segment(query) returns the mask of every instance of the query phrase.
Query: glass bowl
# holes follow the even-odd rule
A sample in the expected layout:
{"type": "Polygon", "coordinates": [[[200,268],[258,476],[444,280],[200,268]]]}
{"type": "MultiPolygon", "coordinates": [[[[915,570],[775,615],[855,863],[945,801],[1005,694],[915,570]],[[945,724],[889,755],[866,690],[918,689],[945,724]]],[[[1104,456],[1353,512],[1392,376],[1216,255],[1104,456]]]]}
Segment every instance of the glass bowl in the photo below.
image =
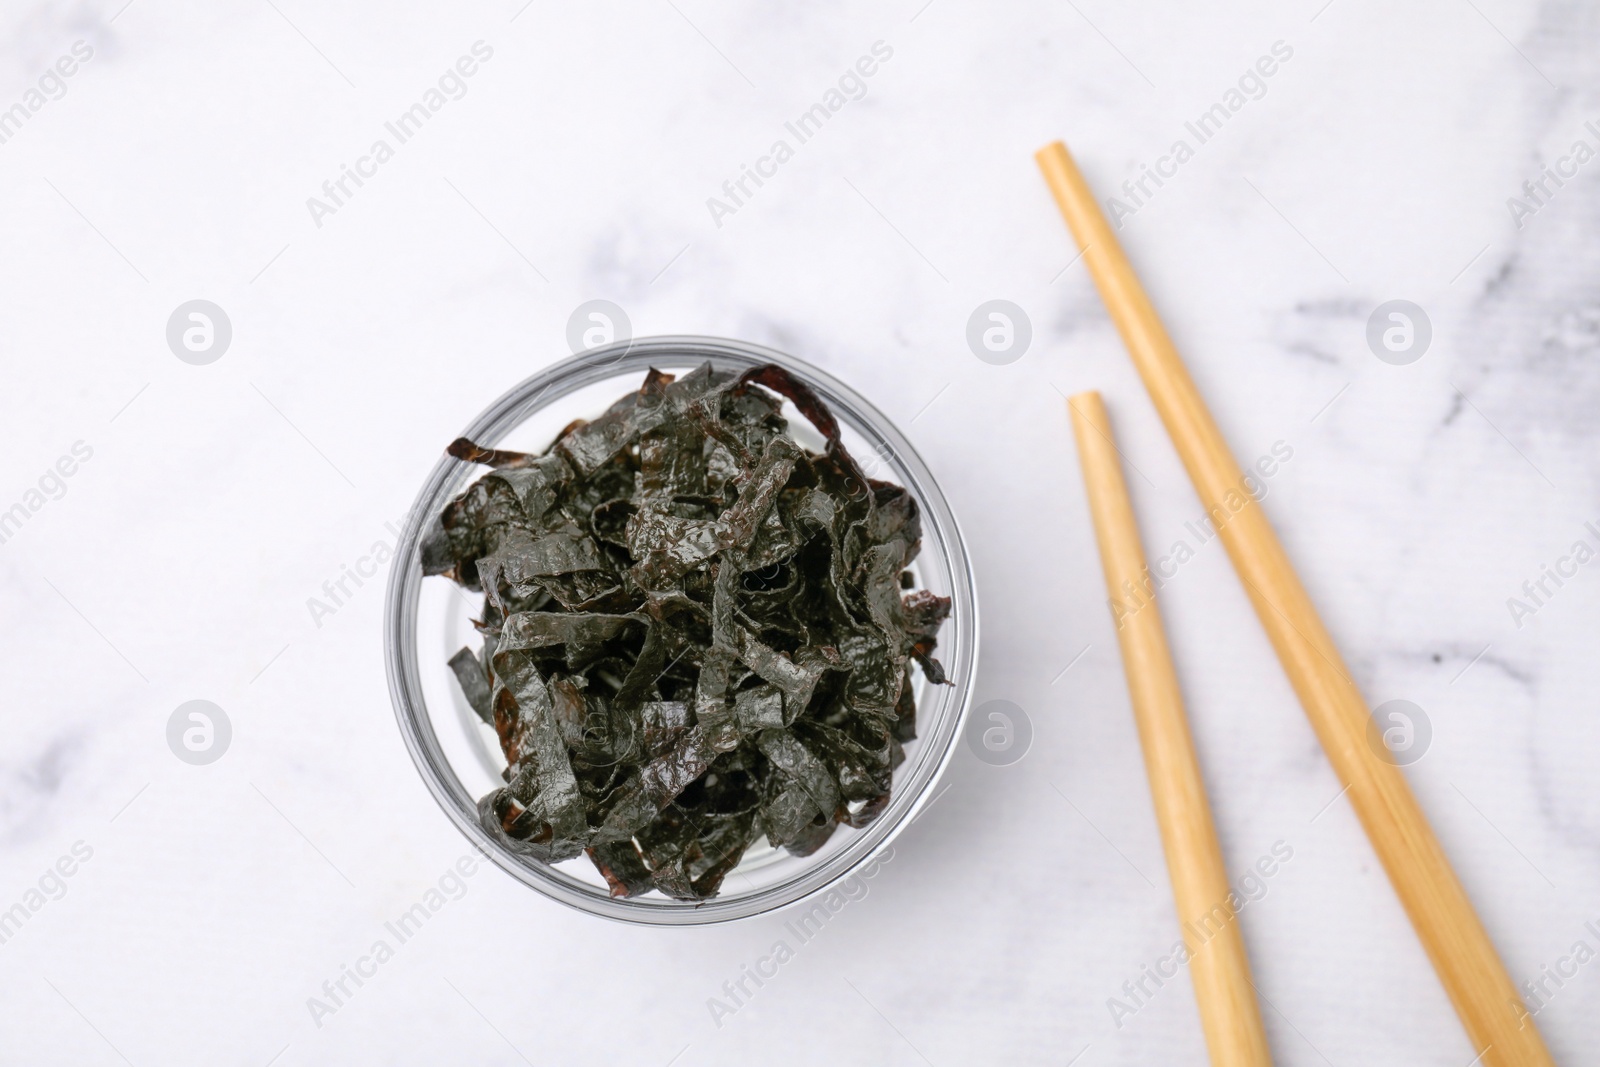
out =
{"type": "MultiPolygon", "coordinates": [[[[541,453],[572,419],[594,417],[624,393],[638,389],[649,367],[683,373],[709,360],[718,369],[740,371],[766,363],[781,365],[810,386],[827,404],[843,427],[843,442],[869,477],[904,485],[920,505],[923,525],[922,551],[912,565],[918,587],[952,599],[952,611],[939,634],[937,652],[951,684],[931,685],[914,666],[918,738],[905,746],[906,760],[894,771],[892,800],[880,816],[861,830],[841,826],[816,853],[800,858],[759,840],[726,878],[718,895],[705,901],[679,901],[654,892],[635,898],[613,898],[599,873],[584,855],[552,866],[508,851],[478,824],[477,799],[502,784],[503,758],[492,729],[481,722],[461,694],[446,660],[461,646],[480,647],[470,619],[481,609],[479,600],[445,577],[422,578],[420,539],[428,524],[465,485],[488,469],[446,456],[432,469],[409,514],[390,571],[384,617],[388,684],[401,733],[423,780],[448,817],[477,848],[515,878],[558,902],[615,920],[662,925],[693,925],[750,917],[788,905],[832,887],[879,855],[931,797],[933,787],[953,753],[971,695],[978,643],[977,601],[970,561],[955,518],[925,463],[884,415],[839,380],[792,356],[744,342],[706,337],[651,337],[590,350],[530,377],[499,398],[465,428],[462,434],[480,445],[541,453]]],[[[792,436],[820,452],[822,437],[785,401],[792,436]]]]}

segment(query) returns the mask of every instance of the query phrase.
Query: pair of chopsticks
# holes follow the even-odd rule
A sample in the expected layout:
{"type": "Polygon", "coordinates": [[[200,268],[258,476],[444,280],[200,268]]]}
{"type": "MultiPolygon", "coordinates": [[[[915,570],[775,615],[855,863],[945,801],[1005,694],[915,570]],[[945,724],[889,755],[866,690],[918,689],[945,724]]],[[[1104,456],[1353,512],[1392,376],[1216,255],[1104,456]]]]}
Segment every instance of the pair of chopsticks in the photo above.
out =
{"type": "MultiPolygon", "coordinates": [[[[1371,715],[1259,503],[1249,496],[1219,534],[1266,632],[1479,1057],[1486,1067],[1553,1067],[1553,1061],[1473,907],[1397,765],[1375,754],[1366,742],[1371,715]]],[[[1114,599],[1123,595],[1125,580],[1149,598],[1143,609],[1119,619],[1118,635],[1180,921],[1189,950],[1191,976],[1213,1065],[1265,1065],[1271,1062],[1237,920],[1203,943],[1193,934],[1197,921],[1228,900],[1227,877],[1160,617],[1146,580],[1145,559],[1107,414],[1097,392],[1070,397],[1069,403],[1108,589],[1114,599]]],[[[1243,475],[1088,186],[1063,143],[1055,142],[1035,155],[1090,273],[1206,509],[1218,506],[1241,484],[1243,475]]]]}

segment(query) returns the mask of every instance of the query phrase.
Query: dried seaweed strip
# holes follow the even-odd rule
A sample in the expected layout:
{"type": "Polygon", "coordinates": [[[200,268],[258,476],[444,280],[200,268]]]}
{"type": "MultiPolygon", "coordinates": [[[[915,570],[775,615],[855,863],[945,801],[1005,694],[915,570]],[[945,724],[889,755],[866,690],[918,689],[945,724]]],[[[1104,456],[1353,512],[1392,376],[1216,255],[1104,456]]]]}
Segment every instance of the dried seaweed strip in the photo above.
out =
{"type": "Polygon", "coordinates": [[[632,840],[594,845],[586,850],[590,858],[607,882],[611,898],[638,896],[655,887],[651,873],[637,847],[632,840]]]}
{"type": "Polygon", "coordinates": [[[764,799],[759,812],[763,832],[772,845],[785,847],[799,840],[803,832],[816,819],[825,815],[802,784],[797,780],[781,775],[773,775],[770,781],[769,795],[764,799]]]}
{"type": "Polygon", "coordinates": [[[794,855],[802,857],[811,855],[820,849],[833,834],[841,823],[834,818],[819,817],[801,831],[797,838],[784,846],[794,855]]]}
{"type": "Polygon", "coordinates": [[[816,721],[804,721],[796,725],[794,733],[807,750],[821,760],[836,783],[840,797],[846,802],[869,800],[888,793],[890,785],[890,754],[887,731],[879,738],[873,738],[870,746],[841,730],[816,721]]]}
{"type": "Polygon", "coordinates": [[[519,653],[501,653],[494,658],[497,681],[494,698],[496,726],[515,777],[507,788],[520,804],[529,805],[535,800],[552,834],[552,854],[564,859],[581,851],[586,828],[585,809],[550,690],[536,669],[515,661],[527,658],[519,653]],[[514,685],[513,689],[497,683],[500,678],[509,678],[514,685]]]}
{"type": "Polygon", "coordinates": [[[598,418],[582,425],[562,436],[555,448],[582,476],[592,474],[644,431],[653,428],[667,416],[668,410],[661,404],[659,394],[642,392],[625,396],[598,418]]]}
{"type": "Polygon", "coordinates": [[[526,466],[515,469],[501,468],[483,479],[503,484],[521,505],[523,519],[536,529],[560,499],[561,490],[572,478],[571,468],[560,456],[551,455],[531,460],[526,466]]]}
{"type": "Polygon", "coordinates": [[[647,759],[657,757],[669,751],[690,724],[690,709],[685,703],[674,701],[650,701],[641,705],[639,717],[641,727],[639,752],[647,759]]]}
{"type": "Polygon", "coordinates": [[[482,448],[464,437],[460,437],[445,448],[448,455],[461,460],[497,468],[512,468],[526,466],[536,458],[524,453],[482,448]]]}
{"type": "Polygon", "coordinates": [[[609,643],[623,639],[632,631],[642,631],[648,619],[634,614],[574,613],[536,611],[516,613],[506,618],[499,631],[497,654],[513,651],[542,652],[557,656],[569,672],[582,672],[588,664],[601,657],[609,643]]]}
{"type": "Polygon", "coordinates": [[[820,812],[830,814],[838,808],[841,798],[839,783],[822,761],[797,739],[795,735],[784,729],[765,730],[755,741],[762,752],[778,770],[797,782],[820,812]]]}
{"type": "Polygon", "coordinates": [[[890,802],[893,772],[917,730],[911,663],[933,681],[944,680],[933,650],[950,601],[914,589],[908,567],[920,548],[921,524],[914,498],[903,487],[867,478],[842,444],[840,425],[815,392],[785,369],[769,365],[734,375],[705,364],[680,379],[655,371],[596,419],[571,423],[540,456],[454,441],[449,454],[493,468],[448,504],[423,537],[423,569],[483,593],[482,653],[460,652],[450,661],[470,705],[495,728],[507,760],[506,784],[480,801],[480,820],[508,848],[546,863],[586,853],[616,897],[656,892],[688,901],[710,898],[747,850],[762,840],[801,856],[822,848],[839,826],[866,827],[890,802]],[[795,444],[783,415],[785,399],[825,437],[820,455],[795,444]]]}
{"type": "Polygon", "coordinates": [[[901,570],[902,543],[897,540],[874,546],[866,552],[860,570],[860,582],[868,616],[887,641],[901,642],[905,634],[905,624],[898,577],[901,570]]]}
{"type": "Polygon", "coordinates": [[[887,807],[891,797],[890,792],[884,792],[858,805],[847,806],[847,810],[840,815],[839,822],[854,829],[861,829],[873,822],[887,807]]]}
{"type": "Polygon", "coordinates": [[[685,869],[697,900],[715,895],[723,879],[737,864],[748,847],[755,822],[754,811],[731,814],[709,814],[699,823],[696,837],[685,853],[685,869]]]}
{"type": "Polygon", "coordinates": [[[911,655],[922,668],[929,681],[935,684],[946,684],[948,680],[940,662],[931,655],[935,647],[937,631],[950,613],[951,603],[949,599],[925,591],[910,595],[903,600],[908,629],[915,639],[911,647],[911,655]]]}
{"type": "Polygon", "coordinates": [[[719,754],[716,733],[703,724],[697,724],[674,743],[670,749],[646,763],[640,770],[640,779],[646,796],[662,809],[706,772],[719,754]]]}
{"type": "Polygon", "coordinates": [[[647,826],[638,831],[636,840],[655,887],[671,898],[691,900],[699,899],[687,870],[688,852],[695,838],[694,830],[685,813],[675,807],[669,807],[647,826]]]}
{"type": "Polygon", "coordinates": [[[741,732],[747,735],[754,735],[766,729],[781,728],[786,725],[783,693],[776,686],[765,684],[741,691],[734,698],[735,714],[741,732]]]}
{"type": "Polygon", "coordinates": [[[713,557],[719,549],[719,533],[716,521],[681,516],[653,508],[637,510],[628,520],[625,532],[627,549],[637,561],[630,576],[643,588],[652,590],[671,589],[678,578],[713,557]]]}
{"type": "Polygon", "coordinates": [[[813,693],[822,674],[840,665],[838,653],[829,646],[800,648],[792,657],[776,651],[741,631],[739,638],[740,658],[755,674],[781,691],[783,700],[782,726],[791,726],[810,704],[813,693]]]}
{"type": "Polygon", "coordinates": [[[739,668],[736,658],[725,648],[714,646],[706,653],[695,687],[693,709],[697,729],[703,730],[715,749],[727,752],[735,747],[743,736],[737,717],[735,698],[736,672],[739,668]]]}
{"type": "Polygon", "coordinates": [[[483,664],[471,648],[463,647],[448,662],[469,705],[478,716],[491,727],[495,724],[491,703],[491,686],[483,664]]]}
{"type": "Polygon", "coordinates": [[[916,739],[916,706],[910,674],[907,670],[903,676],[900,692],[895,708],[896,713],[891,730],[891,737],[901,745],[916,739]]]}
{"type": "Polygon", "coordinates": [[[756,531],[774,504],[778,493],[788,481],[795,467],[799,454],[797,446],[785,437],[773,437],[769,441],[759,464],[740,486],[737,501],[723,512],[717,521],[719,549],[736,549],[742,556],[756,535],[756,531]]]}

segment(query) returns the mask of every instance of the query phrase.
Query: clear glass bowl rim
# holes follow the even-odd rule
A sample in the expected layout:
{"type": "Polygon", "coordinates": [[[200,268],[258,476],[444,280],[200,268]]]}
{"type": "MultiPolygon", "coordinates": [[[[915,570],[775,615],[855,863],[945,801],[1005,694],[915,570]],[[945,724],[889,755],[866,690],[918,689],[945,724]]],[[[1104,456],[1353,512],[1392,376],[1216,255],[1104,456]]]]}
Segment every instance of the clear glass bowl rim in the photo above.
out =
{"type": "MultiPolygon", "coordinates": [[[[932,790],[953,755],[969,707],[979,648],[976,582],[956,518],[926,464],[888,418],[848,386],[821,369],[788,354],[743,341],[705,336],[676,335],[640,338],[588,351],[558,362],[511,388],[467,425],[461,435],[490,448],[546,404],[602,380],[659,365],[676,365],[707,360],[722,368],[778,364],[811,386],[842,422],[890,447],[897,476],[921,505],[925,547],[933,538],[948,562],[953,616],[963,620],[952,645],[941,639],[939,654],[953,686],[943,687],[939,714],[918,737],[927,752],[896,770],[894,798],[884,813],[838,852],[787,881],[756,892],[695,902],[610,897],[561,870],[505,851],[477,822],[477,801],[456,778],[429,719],[416,659],[416,620],[421,587],[420,538],[427,523],[463,486],[477,466],[445,455],[433,469],[409,511],[390,569],[384,613],[385,658],[390,695],[402,737],[423,781],[448,818],[475,847],[513,877],[550,898],[584,912],[619,921],[655,925],[698,925],[744,918],[782,908],[826,891],[880,855],[931,799],[932,790]]],[[[924,700],[936,694],[930,685],[924,700]]]]}

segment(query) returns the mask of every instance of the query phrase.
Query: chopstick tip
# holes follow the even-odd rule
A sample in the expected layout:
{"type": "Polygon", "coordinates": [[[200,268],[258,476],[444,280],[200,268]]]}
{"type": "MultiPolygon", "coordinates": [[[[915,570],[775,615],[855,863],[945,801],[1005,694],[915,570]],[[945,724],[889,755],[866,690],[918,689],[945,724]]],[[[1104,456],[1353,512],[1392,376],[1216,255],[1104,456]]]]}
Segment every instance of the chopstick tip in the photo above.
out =
{"type": "Polygon", "coordinates": [[[1070,158],[1070,154],[1063,140],[1058,139],[1048,143],[1035,152],[1035,159],[1042,164],[1047,158],[1059,155],[1064,155],[1070,158]]]}

